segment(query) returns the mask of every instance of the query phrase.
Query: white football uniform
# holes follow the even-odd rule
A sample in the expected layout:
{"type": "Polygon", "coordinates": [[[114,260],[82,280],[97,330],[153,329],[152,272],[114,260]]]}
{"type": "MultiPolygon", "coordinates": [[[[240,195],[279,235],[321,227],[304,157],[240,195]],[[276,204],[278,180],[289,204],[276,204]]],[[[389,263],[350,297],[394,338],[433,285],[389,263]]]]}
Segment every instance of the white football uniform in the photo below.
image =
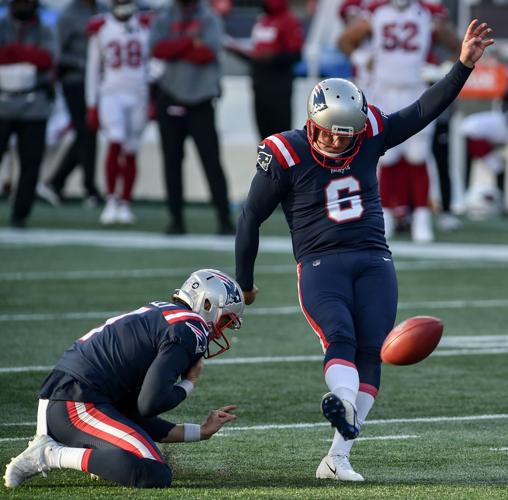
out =
{"type": "MultiPolygon", "coordinates": [[[[417,100],[427,87],[421,76],[422,69],[426,62],[432,42],[432,14],[425,6],[414,0],[405,10],[398,10],[389,3],[383,4],[371,12],[373,66],[372,71],[372,93],[370,97],[371,102],[387,113],[396,111],[417,100]]],[[[431,146],[431,139],[433,128],[432,123],[421,132],[386,153],[383,159],[383,164],[393,164],[403,154],[411,163],[422,163],[427,159],[431,146]]]]}
{"type": "Polygon", "coordinates": [[[122,144],[123,148],[126,152],[136,152],[139,147],[141,136],[147,121],[148,107],[148,97],[149,27],[135,15],[125,22],[120,22],[111,14],[105,14],[102,23],[98,23],[89,41],[88,47],[86,77],[86,99],[88,107],[98,107],[101,127],[108,141],[122,144]]]}

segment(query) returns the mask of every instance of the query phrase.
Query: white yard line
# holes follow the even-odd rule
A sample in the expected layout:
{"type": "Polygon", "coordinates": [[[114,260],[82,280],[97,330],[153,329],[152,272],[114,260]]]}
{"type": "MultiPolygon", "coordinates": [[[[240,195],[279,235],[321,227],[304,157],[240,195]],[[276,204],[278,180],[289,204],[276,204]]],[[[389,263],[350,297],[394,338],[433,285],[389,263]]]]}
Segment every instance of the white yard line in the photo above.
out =
{"type": "MultiPolygon", "coordinates": [[[[443,423],[470,422],[490,420],[503,420],[508,419],[508,414],[486,414],[484,415],[452,416],[422,417],[408,418],[381,419],[369,420],[364,424],[368,427],[374,425],[389,425],[401,423],[409,424],[416,423],[443,423]]],[[[229,426],[219,431],[222,434],[247,431],[257,431],[295,429],[300,429],[322,427],[330,427],[329,422],[314,422],[312,423],[271,424],[244,426],[229,426]]],[[[0,422],[0,427],[28,426],[26,425],[36,426],[36,421],[29,423],[25,422],[21,423],[8,423],[0,422]]],[[[18,438],[21,439],[31,439],[29,438],[18,438]]]]}
{"type": "MultiPolygon", "coordinates": [[[[131,231],[116,232],[112,231],[88,230],[51,230],[47,229],[20,231],[9,229],[0,229],[0,246],[38,246],[77,245],[103,247],[153,249],[177,249],[228,252],[234,251],[234,237],[203,235],[165,236],[160,234],[131,231]]],[[[471,244],[463,243],[434,243],[423,245],[418,245],[411,242],[393,242],[390,246],[395,256],[431,259],[449,258],[455,260],[461,259],[489,261],[508,261],[508,245],[471,244]]],[[[290,237],[278,237],[273,236],[260,238],[260,251],[264,253],[292,253],[290,237]]]]}
{"type": "MultiPolygon", "coordinates": [[[[385,436],[360,437],[355,440],[356,442],[361,441],[371,441],[400,440],[415,439],[421,437],[417,435],[387,435],[385,436]]],[[[329,442],[333,442],[333,439],[325,439],[322,441],[329,442]]]]}
{"type": "MultiPolygon", "coordinates": [[[[0,272],[0,281],[57,281],[72,280],[115,279],[179,277],[184,277],[195,269],[188,267],[181,267],[179,268],[157,268],[86,270],[50,271],[0,272]]],[[[487,262],[479,261],[475,262],[459,261],[409,261],[395,262],[397,271],[418,271],[439,270],[499,268],[504,263],[500,262],[487,262]]],[[[296,265],[260,265],[255,268],[256,274],[283,274],[296,275],[296,265]]],[[[223,270],[232,274],[235,270],[230,267],[224,267],[223,270]]]]}
{"type": "MultiPolygon", "coordinates": [[[[508,335],[500,335],[496,336],[485,336],[484,347],[482,343],[482,337],[456,336],[444,337],[436,351],[430,357],[464,356],[469,355],[475,356],[480,355],[504,354],[508,352],[508,335]],[[457,345],[463,347],[460,349],[448,349],[457,345]]],[[[253,364],[276,363],[315,362],[322,362],[324,355],[318,354],[314,355],[274,356],[240,357],[217,359],[206,361],[206,365],[240,365],[253,364]]],[[[22,373],[33,372],[49,372],[54,366],[46,365],[34,365],[31,366],[0,367],[0,374],[22,373]]]]}
{"type": "MultiPolygon", "coordinates": [[[[30,321],[51,321],[72,320],[93,319],[104,320],[110,317],[124,313],[126,311],[95,311],[81,312],[77,311],[75,312],[49,313],[26,313],[0,314],[0,322],[30,321]]],[[[487,299],[483,300],[448,300],[426,301],[401,302],[397,305],[399,310],[427,309],[453,309],[476,308],[482,309],[487,308],[503,308],[508,306],[508,299],[487,299]]],[[[302,313],[299,306],[292,306],[270,307],[255,307],[246,309],[246,317],[254,316],[293,315],[302,313]]]]}

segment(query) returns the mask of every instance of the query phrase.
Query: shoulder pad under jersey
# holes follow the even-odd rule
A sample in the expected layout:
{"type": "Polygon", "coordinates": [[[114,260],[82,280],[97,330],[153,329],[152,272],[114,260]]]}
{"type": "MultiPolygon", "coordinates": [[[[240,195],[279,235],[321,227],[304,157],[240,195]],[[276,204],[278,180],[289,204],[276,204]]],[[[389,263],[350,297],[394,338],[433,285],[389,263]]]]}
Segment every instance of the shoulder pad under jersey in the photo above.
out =
{"type": "Polygon", "coordinates": [[[373,137],[383,132],[384,128],[384,121],[388,117],[374,105],[369,104],[368,107],[366,136],[369,138],[373,137]]]}
{"type": "Polygon", "coordinates": [[[300,158],[287,135],[282,133],[278,133],[265,138],[258,146],[257,166],[258,170],[275,173],[279,170],[288,170],[296,165],[300,162],[300,158]]]}
{"type": "Polygon", "coordinates": [[[389,4],[389,0],[375,0],[368,4],[367,10],[372,13],[379,8],[388,4],[389,4]]]}
{"type": "Polygon", "coordinates": [[[153,12],[149,11],[147,12],[143,12],[138,14],[138,20],[141,26],[145,27],[149,27],[150,26],[153,19],[153,12]]]}
{"type": "Polygon", "coordinates": [[[105,17],[99,14],[94,16],[89,20],[86,28],[86,32],[89,37],[96,35],[101,29],[104,25],[106,21],[105,17]]]}
{"type": "Polygon", "coordinates": [[[191,357],[204,353],[207,349],[209,332],[206,323],[201,316],[187,309],[186,308],[161,311],[168,324],[172,326],[171,331],[171,335],[173,342],[180,344],[184,347],[191,357]]]}

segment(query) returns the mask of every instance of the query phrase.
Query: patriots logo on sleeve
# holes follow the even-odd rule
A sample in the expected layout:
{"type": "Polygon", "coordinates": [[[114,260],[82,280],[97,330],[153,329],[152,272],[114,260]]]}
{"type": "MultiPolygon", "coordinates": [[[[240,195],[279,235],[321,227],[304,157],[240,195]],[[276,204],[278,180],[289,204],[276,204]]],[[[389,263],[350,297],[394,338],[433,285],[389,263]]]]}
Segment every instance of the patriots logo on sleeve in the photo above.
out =
{"type": "Polygon", "coordinates": [[[269,166],[273,156],[272,155],[262,151],[258,151],[257,161],[257,165],[265,171],[268,171],[269,166]]]}
{"type": "Polygon", "coordinates": [[[192,324],[193,323],[185,322],[186,326],[193,332],[196,338],[196,352],[195,350],[196,355],[206,352],[208,345],[208,332],[204,330],[203,324],[199,326],[203,328],[203,329],[200,328],[192,324]]]}

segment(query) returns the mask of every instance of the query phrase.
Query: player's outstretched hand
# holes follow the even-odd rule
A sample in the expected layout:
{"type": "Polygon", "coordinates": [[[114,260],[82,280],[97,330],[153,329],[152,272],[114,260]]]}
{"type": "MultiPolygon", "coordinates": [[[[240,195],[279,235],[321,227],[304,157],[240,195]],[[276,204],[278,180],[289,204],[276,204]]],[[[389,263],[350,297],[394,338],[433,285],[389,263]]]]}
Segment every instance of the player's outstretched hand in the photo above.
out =
{"type": "Polygon", "coordinates": [[[194,385],[195,386],[203,370],[204,362],[203,363],[203,358],[200,358],[188,371],[184,376],[184,378],[190,380],[194,385]]]}
{"type": "Polygon", "coordinates": [[[244,298],[245,302],[246,305],[250,305],[255,301],[256,297],[257,294],[259,290],[255,284],[252,289],[248,291],[243,291],[244,298]]]}
{"type": "Polygon", "coordinates": [[[230,413],[236,409],[236,405],[229,405],[210,412],[205,422],[201,426],[201,439],[203,440],[208,439],[217,432],[228,422],[232,421],[236,419],[236,415],[230,413]]]}
{"type": "Polygon", "coordinates": [[[487,23],[481,23],[475,18],[468,27],[463,40],[459,59],[467,67],[472,68],[477,61],[481,58],[486,48],[494,43],[494,39],[488,38],[492,32],[487,23]]]}

